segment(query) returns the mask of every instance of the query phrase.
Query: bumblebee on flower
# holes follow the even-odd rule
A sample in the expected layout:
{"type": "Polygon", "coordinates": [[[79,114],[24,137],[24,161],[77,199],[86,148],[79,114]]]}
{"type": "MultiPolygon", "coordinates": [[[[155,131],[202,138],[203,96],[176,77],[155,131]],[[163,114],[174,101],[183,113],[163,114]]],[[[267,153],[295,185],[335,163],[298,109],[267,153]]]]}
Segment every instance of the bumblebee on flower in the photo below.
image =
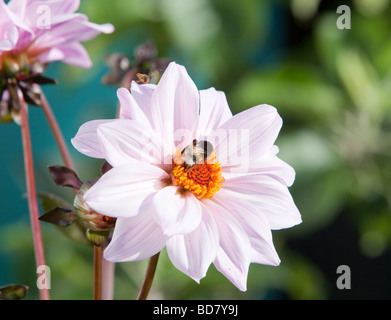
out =
{"type": "Polygon", "coordinates": [[[221,166],[216,160],[216,154],[211,152],[214,150],[212,144],[208,141],[203,140],[199,141],[195,139],[192,144],[183,149],[180,153],[176,153],[173,159],[173,168],[171,176],[173,185],[181,186],[186,191],[190,191],[199,199],[212,197],[214,193],[220,190],[220,186],[224,183],[224,179],[221,175],[221,166]]]}

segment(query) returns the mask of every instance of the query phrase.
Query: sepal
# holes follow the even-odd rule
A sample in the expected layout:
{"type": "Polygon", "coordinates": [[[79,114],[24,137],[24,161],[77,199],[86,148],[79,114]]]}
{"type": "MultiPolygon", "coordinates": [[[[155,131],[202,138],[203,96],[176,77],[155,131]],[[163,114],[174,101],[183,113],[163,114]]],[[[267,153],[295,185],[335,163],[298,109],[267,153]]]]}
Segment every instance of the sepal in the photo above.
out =
{"type": "Polygon", "coordinates": [[[48,167],[50,173],[54,181],[58,186],[63,187],[65,186],[73,188],[77,190],[79,190],[83,184],[83,183],[79,178],[75,172],[71,169],[64,166],[57,165],[53,165],[48,167]]]}
{"type": "Polygon", "coordinates": [[[56,207],[46,212],[38,218],[40,219],[38,220],[58,225],[56,226],[66,227],[70,225],[75,221],[77,220],[77,215],[72,210],[66,209],[60,207],[56,207]]]}

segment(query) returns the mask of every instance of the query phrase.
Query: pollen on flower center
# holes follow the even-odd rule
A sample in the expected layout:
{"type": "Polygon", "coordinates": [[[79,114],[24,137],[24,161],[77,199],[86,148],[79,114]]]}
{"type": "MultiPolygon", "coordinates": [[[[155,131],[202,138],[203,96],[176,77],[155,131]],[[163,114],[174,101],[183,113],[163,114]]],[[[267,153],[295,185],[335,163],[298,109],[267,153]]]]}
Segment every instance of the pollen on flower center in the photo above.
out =
{"type": "Polygon", "coordinates": [[[216,155],[212,154],[202,163],[198,163],[190,167],[184,163],[180,163],[180,161],[175,161],[178,159],[178,155],[174,158],[172,174],[175,179],[175,184],[182,187],[183,189],[191,192],[198,198],[210,198],[218,191],[219,191],[224,182],[221,172],[221,167],[220,163],[216,162],[216,155]]]}

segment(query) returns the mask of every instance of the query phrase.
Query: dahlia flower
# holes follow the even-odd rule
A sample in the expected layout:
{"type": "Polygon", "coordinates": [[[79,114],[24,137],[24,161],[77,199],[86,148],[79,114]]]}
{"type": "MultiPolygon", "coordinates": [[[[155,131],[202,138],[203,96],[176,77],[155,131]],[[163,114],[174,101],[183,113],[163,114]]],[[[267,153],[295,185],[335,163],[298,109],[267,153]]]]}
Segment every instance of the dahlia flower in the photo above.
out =
{"type": "Polygon", "coordinates": [[[10,0],[7,5],[1,0],[0,5],[0,65],[5,63],[18,65],[22,67],[33,64],[35,62],[46,63],[59,60],[69,64],[87,68],[91,66],[91,62],[88,53],[80,43],[90,39],[102,32],[111,33],[114,29],[111,24],[100,25],[89,22],[87,16],[75,12],[80,4],[80,0],[10,0]]]}
{"type": "Polygon", "coordinates": [[[267,105],[259,105],[233,116],[229,108],[225,95],[213,88],[199,91],[183,67],[171,62],[157,85],[132,83],[130,91],[124,88],[117,90],[121,108],[120,119],[91,121],[82,125],[72,142],[76,149],[87,156],[104,159],[112,166],[83,197],[92,209],[104,215],[117,218],[112,240],[104,252],[104,258],[112,262],[133,261],[148,258],[166,248],[168,256],[175,267],[198,282],[204,277],[211,263],[239,289],[245,292],[250,262],[278,266],[280,260],[273,244],[271,230],[291,227],[301,222],[301,217],[288,189],[295,179],[295,172],[290,166],[277,157],[278,148],[274,144],[282,125],[282,120],[274,107],[267,105]]]}

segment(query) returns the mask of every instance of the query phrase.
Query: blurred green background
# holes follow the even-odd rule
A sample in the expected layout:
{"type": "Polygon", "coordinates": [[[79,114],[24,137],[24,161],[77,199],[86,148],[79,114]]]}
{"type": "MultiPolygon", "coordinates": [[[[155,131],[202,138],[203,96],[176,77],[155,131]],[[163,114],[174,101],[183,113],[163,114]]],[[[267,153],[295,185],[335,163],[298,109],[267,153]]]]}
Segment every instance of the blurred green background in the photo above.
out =
{"type": "MultiPolygon", "coordinates": [[[[147,40],[155,41],[161,57],[165,57],[184,65],[200,89],[214,87],[225,92],[232,111],[236,113],[261,103],[274,104],[285,122],[277,142],[281,157],[295,168],[297,177],[290,190],[303,217],[303,223],[291,229],[273,232],[274,242],[282,262],[279,268],[252,264],[250,268],[247,293],[240,292],[212,266],[199,285],[173,267],[164,251],[161,255],[150,298],[177,299],[391,299],[391,250],[391,156],[391,0],[360,0],[343,2],[351,8],[351,29],[337,29],[336,21],[342,15],[335,13],[341,1],[325,0],[280,0],[275,1],[241,0],[83,0],[79,11],[88,15],[92,22],[115,24],[116,32],[110,35],[101,35],[85,44],[95,65],[89,70],[79,69],[59,63],[50,64],[47,74],[58,79],[60,84],[43,88],[54,110],[72,153],[80,178],[85,181],[98,175],[101,162],[81,155],[69,144],[80,125],[89,120],[114,117],[117,103],[116,86],[106,86],[101,83],[102,77],[110,71],[103,58],[109,53],[122,52],[131,58],[136,47],[147,40]],[[351,290],[339,290],[336,285],[338,265],[348,265],[351,270],[351,290]]],[[[20,130],[16,124],[0,124],[0,286],[10,283],[24,283],[31,287],[25,299],[37,299],[36,278],[25,186],[20,130]]],[[[70,241],[52,225],[42,224],[47,262],[51,269],[51,299],[92,299],[92,248],[70,241]]],[[[62,162],[41,110],[31,106],[30,113],[33,146],[38,190],[52,192],[72,201],[72,191],[57,188],[50,178],[46,166],[62,162]]],[[[146,261],[116,264],[115,299],[135,299],[145,273],[146,261]]]]}

